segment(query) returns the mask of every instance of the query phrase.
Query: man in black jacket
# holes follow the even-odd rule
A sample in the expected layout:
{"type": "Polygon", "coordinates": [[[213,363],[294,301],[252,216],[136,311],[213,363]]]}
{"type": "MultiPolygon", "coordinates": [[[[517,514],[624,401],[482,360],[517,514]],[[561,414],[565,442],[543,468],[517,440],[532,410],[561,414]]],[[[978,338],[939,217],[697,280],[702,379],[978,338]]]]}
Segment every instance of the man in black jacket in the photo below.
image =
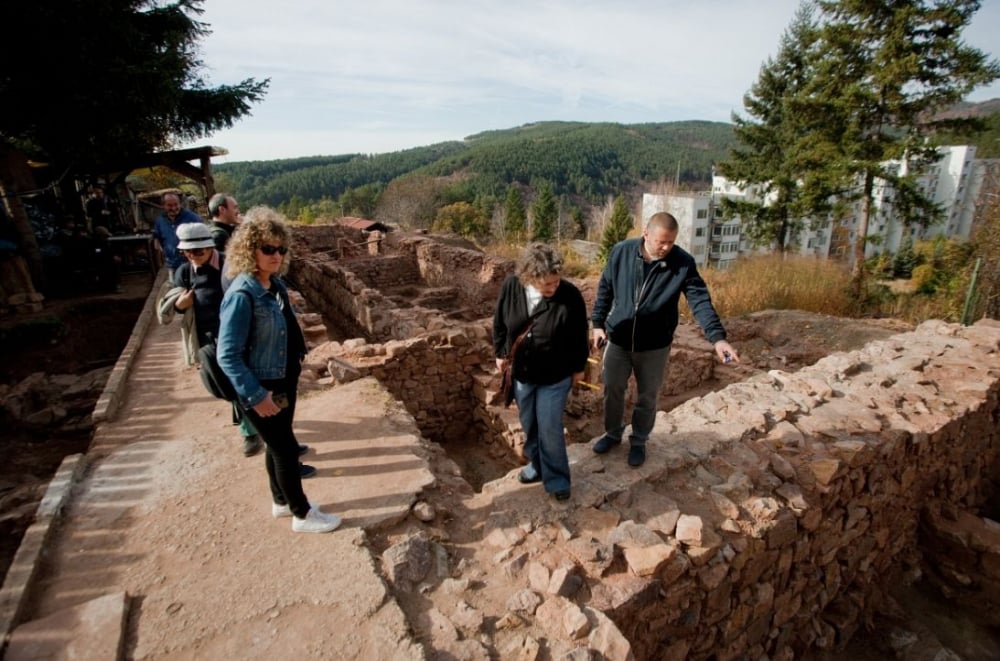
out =
{"type": "Polygon", "coordinates": [[[592,446],[595,453],[604,454],[622,442],[625,394],[630,374],[635,374],[638,395],[632,415],[628,463],[635,468],[645,462],[645,445],[654,423],[657,401],[678,319],[679,297],[683,293],[693,314],[723,363],[739,362],[738,354],[726,340],[726,333],[712,304],[707,287],[697,270],[694,258],[675,244],[679,231],[677,220],[670,213],[658,212],[651,217],[640,238],[626,239],[613,247],[600,280],[592,314],[592,343],[597,349],[606,345],[603,362],[605,434],[592,446]]]}
{"type": "Polygon", "coordinates": [[[217,193],[211,197],[208,203],[208,207],[212,223],[212,235],[217,250],[224,252],[229,239],[235,231],[241,221],[239,205],[233,197],[225,193],[217,193]]]}

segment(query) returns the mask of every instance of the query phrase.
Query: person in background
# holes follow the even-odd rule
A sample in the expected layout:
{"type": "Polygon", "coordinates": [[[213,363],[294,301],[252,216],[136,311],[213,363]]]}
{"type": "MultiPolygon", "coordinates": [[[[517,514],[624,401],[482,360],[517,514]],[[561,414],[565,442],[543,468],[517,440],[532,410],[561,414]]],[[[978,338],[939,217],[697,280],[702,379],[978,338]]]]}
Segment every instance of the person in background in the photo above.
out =
{"type": "Polygon", "coordinates": [[[161,202],[163,210],[155,219],[152,233],[157,249],[161,254],[168,271],[168,278],[171,283],[176,284],[174,278],[177,268],[185,263],[185,259],[178,249],[177,228],[183,224],[190,223],[196,223],[203,224],[201,218],[186,208],[182,208],[181,197],[178,193],[168,192],[163,195],[161,202]]]}
{"type": "Polygon", "coordinates": [[[305,339],[296,319],[281,274],[287,271],[289,235],[282,215],[267,207],[257,207],[250,210],[228,245],[226,274],[233,279],[223,298],[217,358],[220,366],[232,383],[239,397],[239,404],[266,443],[266,466],[272,498],[272,516],[276,518],[291,516],[294,532],[326,533],[342,524],[339,516],[325,513],[309,502],[303,491],[298,466],[298,444],[293,429],[297,395],[297,383],[306,349],[305,339]]]}
{"type": "Polygon", "coordinates": [[[215,241],[216,249],[224,252],[228,241],[238,226],[241,220],[239,205],[233,197],[225,193],[217,193],[210,198],[208,207],[212,222],[212,235],[215,241]]]}
{"type": "Polygon", "coordinates": [[[502,371],[507,361],[513,361],[514,395],[525,436],[524,454],[529,462],[520,472],[518,478],[523,484],[542,482],[545,490],[559,500],[567,500],[571,494],[570,468],[564,438],[563,411],[572,386],[582,380],[589,354],[586,306],[579,289],[560,277],[562,259],[554,248],[544,243],[533,243],[528,246],[518,262],[515,273],[504,282],[496,307],[493,324],[493,342],[497,367],[502,371]],[[524,337],[515,355],[510,355],[516,340],[523,333],[524,337]]]}
{"type": "Polygon", "coordinates": [[[633,467],[641,466],[646,459],[645,444],[653,428],[658,397],[678,319],[679,297],[683,293],[694,316],[722,362],[739,362],[738,354],[726,340],[725,330],[712,304],[706,284],[699,274],[693,257],[675,244],[679,230],[676,219],[670,213],[660,212],[651,216],[640,238],[622,240],[612,248],[600,280],[591,316],[593,347],[605,347],[603,359],[604,404],[604,435],[593,444],[593,452],[604,454],[623,441],[625,394],[629,378],[634,373],[637,386],[637,399],[632,414],[628,464],[633,467]]]}
{"type": "Polygon", "coordinates": [[[103,187],[99,185],[95,185],[92,190],[92,196],[86,201],[85,210],[87,216],[90,223],[90,228],[91,232],[96,234],[98,228],[103,227],[111,233],[119,229],[112,203],[106,195],[103,187]]]}

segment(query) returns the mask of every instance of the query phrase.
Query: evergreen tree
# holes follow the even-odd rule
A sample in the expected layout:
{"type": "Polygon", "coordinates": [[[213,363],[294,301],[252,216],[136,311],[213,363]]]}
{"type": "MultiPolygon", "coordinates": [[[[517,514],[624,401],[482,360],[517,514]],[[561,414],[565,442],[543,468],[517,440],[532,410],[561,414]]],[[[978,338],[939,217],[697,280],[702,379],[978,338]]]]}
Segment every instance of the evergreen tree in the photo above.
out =
{"type": "Polygon", "coordinates": [[[801,93],[795,95],[789,108],[810,125],[810,134],[798,143],[800,162],[809,166],[803,178],[804,197],[813,201],[828,199],[830,190],[837,190],[837,199],[843,206],[860,200],[861,210],[853,246],[855,294],[860,297],[864,279],[865,252],[877,181],[894,190],[894,210],[907,222],[929,223],[938,213],[931,200],[916,186],[913,173],[938,158],[927,138],[935,130],[954,123],[949,120],[935,120],[935,113],[961,101],[968,92],[997,78],[1000,68],[980,51],[965,44],[960,35],[980,6],[979,0],[940,0],[931,4],[921,0],[897,0],[889,3],[866,0],[817,0],[823,13],[813,73],[801,93]]]}
{"type": "Polygon", "coordinates": [[[574,233],[574,238],[578,238],[587,239],[587,230],[585,218],[583,211],[578,206],[573,206],[570,210],[571,225],[574,233]]]}
{"type": "Polygon", "coordinates": [[[211,134],[249,113],[252,104],[262,99],[269,81],[247,79],[234,85],[209,86],[200,74],[204,64],[198,59],[198,42],[209,34],[208,26],[197,21],[203,0],[180,0],[167,4],[140,0],[77,0],[73,2],[6,2],[3,12],[9,35],[0,41],[0,60],[6,64],[0,79],[0,196],[6,200],[37,284],[42,278],[40,253],[27,216],[17,196],[18,182],[11,169],[28,158],[49,162],[57,171],[115,162],[211,134]],[[32,44],[29,54],[23,44],[32,44]]]}
{"type": "Polygon", "coordinates": [[[532,206],[533,231],[532,236],[534,241],[550,242],[553,238],[558,215],[558,209],[551,185],[547,182],[543,182],[538,188],[538,194],[532,206]]]}
{"type": "Polygon", "coordinates": [[[767,60],[761,68],[758,79],[743,100],[747,118],[733,113],[735,145],[727,160],[717,166],[722,174],[742,187],[751,189],[755,195],[746,200],[722,199],[723,210],[728,216],[740,215],[744,232],[754,246],[769,246],[783,252],[791,241],[803,228],[803,206],[800,200],[798,182],[803,172],[795,148],[809,129],[787,105],[788,99],[802,90],[811,73],[811,58],[817,38],[812,5],[807,3],[800,7],[792,23],[782,36],[777,55],[767,60]]]}
{"type": "Polygon", "coordinates": [[[614,245],[625,239],[634,227],[634,219],[628,208],[625,196],[618,196],[615,200],[611,216],[602,236],[599,258],[602,263],[606,261],[614,245]]]}
{"type": "Polygon", "coordinates": [[[433,226],[434,231],[453,232],[471,238],[483,236],[488,232],[488,218],[483,214],[481,209],[466,202],[461,201],[439,208],[433,226]]]}
{"type": "Polygon", "coordinates": [[[918,264],[918,258],[914,250],[912,235],[907,234],[893,260],[892,267],[893,276],[899,278],[910,278],[914,269],[918,264]]]}
{"type": "Polygon", "coordinates": [[[526,228],[526,212],[521,192],[517,186],[509,186],[504,206],[504,226],[506,237],[513,242],[520,242],[524,235],[526,228]]]}

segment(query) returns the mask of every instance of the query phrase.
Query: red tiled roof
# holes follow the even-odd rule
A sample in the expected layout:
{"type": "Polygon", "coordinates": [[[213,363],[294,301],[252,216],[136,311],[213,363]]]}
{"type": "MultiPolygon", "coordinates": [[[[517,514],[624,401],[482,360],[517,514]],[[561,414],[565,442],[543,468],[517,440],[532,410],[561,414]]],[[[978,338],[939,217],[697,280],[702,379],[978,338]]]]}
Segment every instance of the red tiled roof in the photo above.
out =
{"type": "Polygon", "coordinates": [[[368,229],[373,225],[377,224],[376,221],[367,220],[362,218],[345,216],[341,218],[341,224],[354,228],[364,230],[368,229]]]}

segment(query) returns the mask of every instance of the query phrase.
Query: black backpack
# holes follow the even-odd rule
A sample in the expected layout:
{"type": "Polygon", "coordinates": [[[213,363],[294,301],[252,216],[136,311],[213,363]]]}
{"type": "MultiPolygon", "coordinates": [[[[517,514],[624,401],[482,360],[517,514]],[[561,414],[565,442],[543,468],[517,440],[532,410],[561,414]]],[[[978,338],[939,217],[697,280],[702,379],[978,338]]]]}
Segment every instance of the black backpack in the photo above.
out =
{"type": "MultiPolygon", "coordinates": [[[[216,355],[217,342],[213,340],[212,342],[201,347],[198,352],[198,361],[201,365],[199,374],[203,384],[208,392],[217,398],[232,402],[238,402],[238,395],[230,380],[218,363],[216,355]]],[[[251,314],[251,323],[248,337],[253,337],[253,314],[251,314]]],[[[245,292],[240,292],[246,295],[252,301],[250,294],[245,292]]]]}

